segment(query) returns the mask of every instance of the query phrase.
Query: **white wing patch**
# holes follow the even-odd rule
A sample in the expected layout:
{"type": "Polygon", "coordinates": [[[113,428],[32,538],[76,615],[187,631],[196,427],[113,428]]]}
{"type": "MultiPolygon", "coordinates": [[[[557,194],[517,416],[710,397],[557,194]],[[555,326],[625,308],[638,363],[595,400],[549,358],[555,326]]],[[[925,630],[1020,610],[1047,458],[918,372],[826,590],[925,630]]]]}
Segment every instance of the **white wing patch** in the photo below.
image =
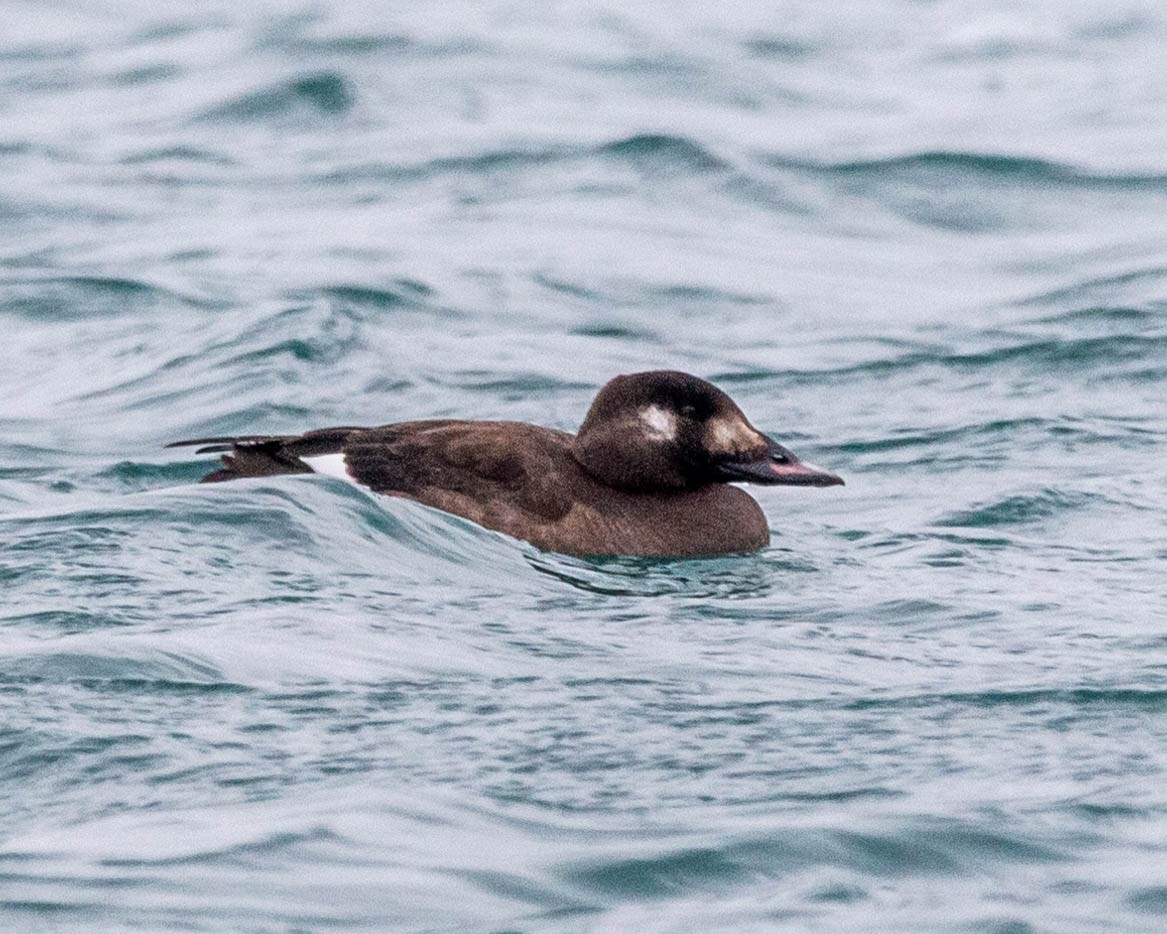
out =
{"type": "Polygon", "coordinates": [[[303,457],[299,459],[311,468],[315,473],[341,479],[353,484],[357,484],[355,478],[348,472],[344,454],[339,453],[309,457],[303,457]]]}
{"type": "Polygon", "coordinates": [[[671,441],[677,438],[677,417],[675,413],[654,405],[643,410],[640,414],[641,421],[648,429],[647,433],[649,438],[660,441],[671,441]]]}

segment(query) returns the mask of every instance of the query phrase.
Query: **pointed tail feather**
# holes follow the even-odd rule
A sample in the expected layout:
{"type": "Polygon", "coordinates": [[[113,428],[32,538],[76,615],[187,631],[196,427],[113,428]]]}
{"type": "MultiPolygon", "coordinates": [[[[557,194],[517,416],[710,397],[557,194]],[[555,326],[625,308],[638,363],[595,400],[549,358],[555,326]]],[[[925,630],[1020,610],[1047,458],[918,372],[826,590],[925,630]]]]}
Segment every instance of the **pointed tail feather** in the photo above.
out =
{"type": "Polygon", "coordinates": [[[300,458],[341,452],[348,437],[359,428],[340,427],[319,430],[300,435],[271,436],[267,435],[208,437],[178,441],[167,444],[167,448],[198,446],[195,454],[214,453],[222,454],[222,466],[203,477],[201,482],[219,482],[237,479],[314,472],[300,458]]]}

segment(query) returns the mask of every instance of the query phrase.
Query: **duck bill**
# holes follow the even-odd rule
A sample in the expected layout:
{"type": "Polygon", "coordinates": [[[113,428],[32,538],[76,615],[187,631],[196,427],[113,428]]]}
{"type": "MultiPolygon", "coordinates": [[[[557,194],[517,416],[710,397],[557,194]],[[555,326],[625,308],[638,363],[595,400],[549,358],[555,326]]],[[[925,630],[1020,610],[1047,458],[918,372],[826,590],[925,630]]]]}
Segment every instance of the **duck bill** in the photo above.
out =
{"type": "Polygon", "coordinates": [[[770,440],[766,456],[750,461],[726,461],[717,466],[717,476],[723,482],[749,482],[768,485],[789,485],[823,487],[845,484],[843,479],[835,474],[799,460],[791,451],[770,440]]]}

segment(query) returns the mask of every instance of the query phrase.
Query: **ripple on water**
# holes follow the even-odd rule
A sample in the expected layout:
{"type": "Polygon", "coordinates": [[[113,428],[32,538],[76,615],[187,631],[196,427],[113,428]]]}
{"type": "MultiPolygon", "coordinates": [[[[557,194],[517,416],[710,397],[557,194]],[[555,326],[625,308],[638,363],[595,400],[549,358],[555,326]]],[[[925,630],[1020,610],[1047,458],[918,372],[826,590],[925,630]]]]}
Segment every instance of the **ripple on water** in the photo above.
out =
{"type": "Polygon", "coordinates": [[[1030,494],[1012,495],[978,507],[938,519],[935,524],[944,527],[962,527],[975,528],[1020,525],[1046,520],[1074,510],[1083,509],[1107,502],[1107,498],[1102,495],[1082,492],[1046,489],[1030,494]]]}
{"type": "Polygon", "coordinates": [[[973,234],[1056,227],[1063,205],[1049,194],[1055,191],[1075,200],[1163,197],[1166,177],[1158,174],[1098,173],[1048,160],[989,153],[927,152],[882,159],[834,163],[815,163],[795,160],[783,155],[766,157],[766,164],[786,172],[810,176],[851,195],[866,198],[912,222],[945,231],[973,234]]]}
{"type": "Polygon", "coordinates": [[[52,277],[6,281],[5,296],[0,306],[0,313],[14,314],[41,325],[50,325],[56,322],[85,321],[131,317],[175,306],[214,308],[219,304],[178,292],[138,278],[91,276],[56,276],[52,277]]]}
{"type": "Polygon", "coordinates": [[[350,112],[355,104],[356,94],[351,82],[344,74],[336,71],[321,71],[301,75],[261,89],[247,93],[233,100],[204,111],[198,119],[208,122],[243,123],[306,116],[340,117],[350,112]]]}

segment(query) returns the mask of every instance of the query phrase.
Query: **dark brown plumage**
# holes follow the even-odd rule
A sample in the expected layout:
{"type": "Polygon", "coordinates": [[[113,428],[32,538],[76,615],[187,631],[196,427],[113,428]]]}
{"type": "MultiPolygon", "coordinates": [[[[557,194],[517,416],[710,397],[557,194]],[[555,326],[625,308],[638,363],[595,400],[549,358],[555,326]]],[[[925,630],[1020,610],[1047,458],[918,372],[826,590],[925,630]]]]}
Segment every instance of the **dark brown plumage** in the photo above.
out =
{"type": "Polygon", "coordinates": [[[583,555],[608,554],[690,556],[755,550],[769,543],[769,529],[763,512],[750,495],[726,483],[738,481],[821,486],[843,483],[837,476],[808,466],[752,427],[729,397],[702,379],[672,371],[656,371],[614,378],[597,395],[577,435],[522,423],[448,420],[413,421],[372,428],[329,428],[300,435],[200,439],[171,445],[202,445],[199,452],[223,452],[223,466],[203,478],[208,482],[291,473],[333,472],[381,494],[412,499],[554,551],[583,555]]]}

